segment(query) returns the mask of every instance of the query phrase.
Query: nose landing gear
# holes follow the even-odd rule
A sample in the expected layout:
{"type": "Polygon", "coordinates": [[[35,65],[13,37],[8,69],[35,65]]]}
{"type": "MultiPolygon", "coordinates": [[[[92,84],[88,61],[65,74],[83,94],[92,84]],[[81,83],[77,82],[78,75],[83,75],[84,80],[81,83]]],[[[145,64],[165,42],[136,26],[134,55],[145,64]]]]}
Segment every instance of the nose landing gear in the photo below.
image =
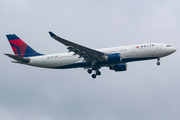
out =
{"type": "Polygon", "coordinates": [[[160,58],[156,59],[158,60],[157,64],[159,67],[160,63],[159,60],[160,62],[160,58]]]}

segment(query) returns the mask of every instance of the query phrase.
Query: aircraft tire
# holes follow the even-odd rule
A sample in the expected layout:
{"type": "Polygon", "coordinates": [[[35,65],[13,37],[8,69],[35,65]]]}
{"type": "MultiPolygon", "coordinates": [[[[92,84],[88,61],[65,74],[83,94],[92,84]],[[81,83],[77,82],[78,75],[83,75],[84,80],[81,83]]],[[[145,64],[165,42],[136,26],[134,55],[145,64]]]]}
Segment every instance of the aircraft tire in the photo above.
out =
{"type": "Polygon", "coordinates": [[[94,78],[95,80],[96,76],[95,74],[94,74],[92,74],[92,78],[94,78]]]}
{"type": "Polygon", "coordinates": [[[93,70],[89,69],[86,71],[90,74],[93,72],[91,71],[93,70]]]}
{"type": "Polygon", "coordinates": [[[100,75],[99,76],[102,74],[100,73],[102,72],[98,71],[97,70],[96,75],[100,75]]]}

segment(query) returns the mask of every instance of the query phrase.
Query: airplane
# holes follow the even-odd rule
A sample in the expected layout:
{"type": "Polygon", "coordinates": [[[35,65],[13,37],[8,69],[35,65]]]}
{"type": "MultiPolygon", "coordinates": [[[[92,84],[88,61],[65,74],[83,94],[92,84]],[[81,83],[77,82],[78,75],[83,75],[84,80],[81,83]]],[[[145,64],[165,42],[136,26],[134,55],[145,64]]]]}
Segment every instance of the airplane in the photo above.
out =
{"type": "Polygon", "coordinates": [[[52,38],[65,45],[69,51],[66,53],[51,54],[47,55],[37,52],[28,45],[21,39],[16,35],[14,34],[10,34],[6,35],[9,42],[15,55],[9,54],[4,54],[7,56],[13,59],[12,63],[18,63],[33,66],[46,68],[59,69],[79,68],[83,68],[86,69],[89,74],[93,74],[91,76],[95,79],[96,77],[101,75],[100,68],[103,67],[109,67],[110,70],[114,70],[116,72],[122,71],[126,71],[127,69],[127,63],[130,62],[146,60],[157,59],[157,65],[160,65],[160,58],[164,57],[173,53],[177,50],[176,48],[171,46],[170,44],[160,43],[150,43],[133,45],[108,48],[100,49],[92,49],[78,44],[62,38],[56,35],[52,32],[50,31],[49,33],[52,38]]]}

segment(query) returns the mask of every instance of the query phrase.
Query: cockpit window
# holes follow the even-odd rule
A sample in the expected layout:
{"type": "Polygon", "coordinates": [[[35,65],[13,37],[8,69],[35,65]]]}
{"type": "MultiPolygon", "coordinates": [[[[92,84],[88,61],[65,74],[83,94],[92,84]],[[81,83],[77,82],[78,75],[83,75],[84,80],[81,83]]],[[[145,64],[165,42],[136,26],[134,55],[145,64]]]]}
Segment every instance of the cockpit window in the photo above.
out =
{"type": "Polygon", "coordinates": [[[166,45],[166,47],[173,47],[170,45],[166,45]]]}

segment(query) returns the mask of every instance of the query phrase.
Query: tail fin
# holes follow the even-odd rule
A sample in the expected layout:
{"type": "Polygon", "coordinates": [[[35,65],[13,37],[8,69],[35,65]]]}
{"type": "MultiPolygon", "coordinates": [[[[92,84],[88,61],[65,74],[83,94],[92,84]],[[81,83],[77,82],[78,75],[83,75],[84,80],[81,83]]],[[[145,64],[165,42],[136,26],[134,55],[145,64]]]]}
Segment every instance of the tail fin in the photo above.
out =
{"type": "Polygon", "coordinates": [[[6,35],[12,48],[12,51],[13,49],[15,55],[22,58],[24,57],[28,57],[37,56],[44,55],[37,52],[34,50],[22,40],[17,36],[14,34],[8,34],[10,35],[6,35]]]}

